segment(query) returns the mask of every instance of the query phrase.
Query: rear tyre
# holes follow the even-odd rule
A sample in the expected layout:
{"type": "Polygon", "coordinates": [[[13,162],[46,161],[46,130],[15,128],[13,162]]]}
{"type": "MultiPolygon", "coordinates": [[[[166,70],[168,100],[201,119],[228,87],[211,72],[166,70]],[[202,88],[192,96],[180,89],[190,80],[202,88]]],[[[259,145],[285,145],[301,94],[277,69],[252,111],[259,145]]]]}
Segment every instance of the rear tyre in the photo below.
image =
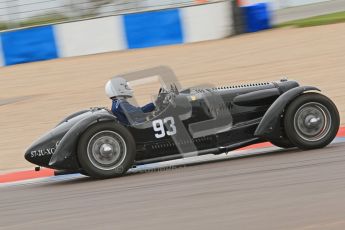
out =
{"type": "Polygon", "coordinates": [[[99,179],[102,179],[120,176],[126,173],[128,169],[132,167],[135,157],[136,152],[134,139],[129,131],[123,126],[114,122],[103,122],[92,126],[84,132],[79,141],[78,146],[78,158],[84,172],[91,177],[99,179]]]}
{"type": "Polygon", "coordinates": [[[334,103],[330,99],[323,95],[316,93],[306,93],[298,97],[289,105],[285,114],[284,123],[286,134],[292,144],[301,149],[308,149],[323,148],[333,141],[338,131],[340,122],[339,113],[334,103]]]}
{"type": "Polygon", "coordinates": [[[271,143],[276,146],[282,148],[287,149],[291,148],[296,147],[288,138],[286,134],[285,128],[284,125],[284,118],[282,118],[280,122],[281,128],[280,132],[281,132],[280,136],[279,138],[270,140],[271,143]]]}
{"type": "Polygon", "coordinates": [[[274,140],[272,140],[271,143],[276,146],[282,148],[286,149],[295,147],[294,144],[292,144],[290,140],[286,138],[282,138],[284,139],[274,140]]]}

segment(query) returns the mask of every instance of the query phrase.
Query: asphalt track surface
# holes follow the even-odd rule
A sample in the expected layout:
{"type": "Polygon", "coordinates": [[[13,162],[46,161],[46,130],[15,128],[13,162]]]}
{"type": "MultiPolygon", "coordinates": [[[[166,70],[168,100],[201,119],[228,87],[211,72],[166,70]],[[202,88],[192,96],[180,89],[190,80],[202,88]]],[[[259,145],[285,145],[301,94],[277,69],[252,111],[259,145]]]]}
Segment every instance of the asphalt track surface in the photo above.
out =
{"type": "Polygon", "coordinates": [[[270,148],[253,151],[246,157],[235,157],[204,163],[193,163],[187,166],[182,165],[153,171],[137,170],[124,177],[97,181],[78,175],[62,176],[9,185],[0,186],[0,229],[198,229],[290,229],[345,229],[345,142],[340,142],[319,150],[305,151],[270,148]]]}

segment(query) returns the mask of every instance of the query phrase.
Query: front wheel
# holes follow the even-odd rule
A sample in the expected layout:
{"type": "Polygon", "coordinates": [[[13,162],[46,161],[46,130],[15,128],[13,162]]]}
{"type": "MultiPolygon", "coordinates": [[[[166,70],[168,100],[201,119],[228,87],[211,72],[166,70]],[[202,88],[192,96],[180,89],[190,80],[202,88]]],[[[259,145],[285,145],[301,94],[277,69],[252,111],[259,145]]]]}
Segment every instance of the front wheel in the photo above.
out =
{"type": "Polygon", "coordinates": [[[78,146],[78,158],[83,170],[88,175],[94,178],[102,179],[105,178],[109,178],[123,175],[133,164],[136,151],[135,146],[135,142],[130,132],[123,126],[114,122],[102,122],[104,123],[95,124],[84,132],[79,141],[78,146]]]}
{"type": "Polygon", "coordinates": [[[326,146],[333,141],[339,128],[340,120],[339,113],[334,103],[330,99],[323,95],[316,93],[306,93],[298,97],[289,105],[285,114],[284,123],[286,134],[292,144],[301,149],[310,149],[321,148],[326,146]]]}

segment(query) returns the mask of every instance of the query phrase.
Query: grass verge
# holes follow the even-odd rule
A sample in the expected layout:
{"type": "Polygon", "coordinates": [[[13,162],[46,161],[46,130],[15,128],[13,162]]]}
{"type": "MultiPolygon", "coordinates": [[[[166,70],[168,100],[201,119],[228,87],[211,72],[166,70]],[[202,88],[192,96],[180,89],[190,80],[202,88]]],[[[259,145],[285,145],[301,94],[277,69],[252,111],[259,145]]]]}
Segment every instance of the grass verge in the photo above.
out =
{"type": "Polygon", "coordinates": [[[340,12],[323,15],[313,17],[302,19],[291,21],[284,23],[278,25],[277,27],[285,27],[289,26],[302,27],[306,27],[324,25],[338,23],[345,22],[345,11],[341,12],[340,12]]]}

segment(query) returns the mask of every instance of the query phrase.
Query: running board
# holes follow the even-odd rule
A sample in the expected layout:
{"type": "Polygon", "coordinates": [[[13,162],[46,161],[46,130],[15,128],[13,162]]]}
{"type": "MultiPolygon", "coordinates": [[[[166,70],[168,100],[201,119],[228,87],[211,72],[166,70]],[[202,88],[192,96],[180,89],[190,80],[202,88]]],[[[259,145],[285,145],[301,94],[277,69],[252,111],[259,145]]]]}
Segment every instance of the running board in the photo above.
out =
{"type": "Polygon", "coordinates": [[[237,143],[226,146],[216,147],[218,148],[213,148],[205,150],[196,151],[183,154],[178,154],[147,159],[134,162],[134,166],[135,166],[154,163],[165,161],[175,160],[178,159],[191,157],[210,154],[215,154],[215,155],[224,153],[243,147],[261,142],[262,142],[260,138],[254,138],[238,143],[237,143]]]}

